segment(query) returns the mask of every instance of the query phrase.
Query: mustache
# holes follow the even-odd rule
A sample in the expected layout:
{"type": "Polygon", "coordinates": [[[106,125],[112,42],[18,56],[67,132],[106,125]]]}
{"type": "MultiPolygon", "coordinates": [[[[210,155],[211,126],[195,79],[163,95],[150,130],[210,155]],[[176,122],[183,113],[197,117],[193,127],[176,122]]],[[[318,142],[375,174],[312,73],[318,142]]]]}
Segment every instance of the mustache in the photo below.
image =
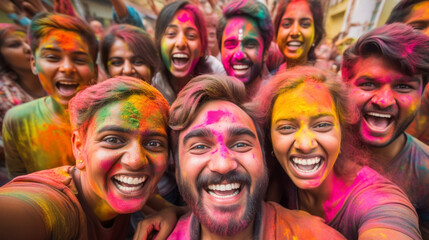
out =
{"type": "Polygon", "coordinates": [[[197,179],[196,184],[197,189],[201,191],[204,188],[211,184],[221,184],[222,182],[233,183],[240,183],[241,185],[245,185],[250,186],[251,184],[251,179],[249,175],[235,170],[234,170],[225,174],[221,174],[216,172],[210,173],[211,174],[202,175],[197,179]]]}

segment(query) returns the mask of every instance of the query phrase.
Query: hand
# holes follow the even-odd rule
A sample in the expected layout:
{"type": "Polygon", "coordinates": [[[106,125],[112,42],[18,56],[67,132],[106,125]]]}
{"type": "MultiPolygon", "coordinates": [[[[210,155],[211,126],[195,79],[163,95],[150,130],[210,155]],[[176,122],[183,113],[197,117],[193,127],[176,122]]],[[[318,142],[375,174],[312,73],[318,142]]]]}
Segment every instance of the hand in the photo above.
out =
{"type": "Polygon", "coordinates": [[[40,12],[46,12],[48,11],[43,4],[41,0],[12,0],[18,8],[18,9],[23,11],[28,18],[32,19],[34,16],[35,15],[40,12]]]}
{"type": "Polygon", "coordinates": [[[174,206],[170,208],[167,208],[156,213],[139,222],[133,240],[144,240],[149,239],[162,240],[166,239],[170,234],[174,228],[178,220],[177,213],[174,206]]]}

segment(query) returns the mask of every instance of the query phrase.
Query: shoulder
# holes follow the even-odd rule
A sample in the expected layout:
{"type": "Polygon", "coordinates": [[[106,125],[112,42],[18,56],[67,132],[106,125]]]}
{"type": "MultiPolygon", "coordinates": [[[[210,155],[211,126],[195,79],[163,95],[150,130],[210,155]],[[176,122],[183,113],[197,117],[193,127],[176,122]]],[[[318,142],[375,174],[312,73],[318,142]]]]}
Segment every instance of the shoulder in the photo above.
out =
{"type": "Polygon", "coordinates": [[[222,64],[216,57],[210,55],[206,57],[206,61],[205,61],[208,66],[212,69],[212,73],[217,74],[226,74],[225,70],[222,64]]]}
{"type": "Polygon", "coordinates": [[[191,221],[193,214],[190,212],[187,213],[180,218],[171,234],[169,235],[168,240],[183,239],[190,239],[190,227],[191,221]]]}
{"type": "Polygon", "coordinates": [[[43,104],[45,97],[18,105],[10,109],[9,110],[6,114],[5,118],[5,122],[10,121],[19,121],[20,119],[24,119],[34,115],[34,112],[37,107],[43,104]]]}
{"type": "Polygon", "coordinates": [[[265,231],[270,231],[267,229],[274,228],[276,239],[295,239],[296,236],[300,239],[345,239],[338,231],[325,224],[323,219],[311,215],[306,212],[297,210],[290,210],[285,208],[274,202],[267,202],[265,205],[265,214],[264,218],[265,220],[264,225],[267,226],[265,231]],[[307,226],[309,227],[302,227],[307,226]]]}

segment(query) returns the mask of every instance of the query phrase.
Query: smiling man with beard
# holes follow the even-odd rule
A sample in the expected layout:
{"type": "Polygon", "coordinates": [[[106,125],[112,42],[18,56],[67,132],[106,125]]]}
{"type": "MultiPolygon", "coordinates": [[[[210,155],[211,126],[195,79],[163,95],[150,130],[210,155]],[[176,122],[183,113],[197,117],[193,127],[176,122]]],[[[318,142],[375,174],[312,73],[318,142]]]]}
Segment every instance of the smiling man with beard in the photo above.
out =
{"type": "Polygon", "coordinates": [[[424,240],[429,238],[429,147],[405,132],[419,109],[423,90],[428,81],[429,67],[429,37],[404,24],[396,23],[377,28],[362,36],[348,49],[344,52],[342,68],[342,78],[350,86],[351,100],[354,106],[356,115],[353,128],[361,143],[371,153],[374,167],[382,174],[400,187],[407,195],[418,213],[421,233],[424,240]]]}
{"type": "Polygon", "coordinates": [[[33,172],[61,166],[74,164],[75,160],[72,153],[71,136],[71,129],[68,112],[68,103],[73,96],[95,82],[97,78],[97,67],[95,63],[98,50],[97,40],[89,25],[80,19],[66,15],[49,13],[42,13],[34,17],[30,25],[29,40],[32,52],[31,63],[33,73],[38,75],[43,88],[49,96],[41,98],[13,108],[6,114],[3,127],[4,145],[6,160],[6,167],[11,178],[33,172]]]}
{"type": "Polygon", "coordinates": [[[247,92],[249,97],[253,97],[264,84],[264,81],[269,79],[270,75],[265,64],[269,49],[274,33],[272,21],[268,10],[264,4],[259,1],[253,0],[241,0],[239,1],[233,1],[224,8],[223,15],[219,23],[217,30],[217,36],[219,47],[221,50],[221,57],[222,63],[228,75],[236,77],[245,84],[247,92]]]}
{"type": "Polygon", "coordinates": [[[224,239],[228,237],[232,239],[343,239],[341,235],[318,219],[304,212],[288,210],[275,203],[263,201],[268,182],[268,173],[263,150],[263,137],[262,130],[255,120],[253,111],[244,105],[247,98],[244,84],[236,79],[224,76],[202,75],[191,80],[179,94],[176,100],[171,107],[169,124],[172,129],[172,139],[174,155],[176,166],[176,176],[180,192],[190,208],[191,212],[183,216],[179,221],[169,239],[224,239]]]}

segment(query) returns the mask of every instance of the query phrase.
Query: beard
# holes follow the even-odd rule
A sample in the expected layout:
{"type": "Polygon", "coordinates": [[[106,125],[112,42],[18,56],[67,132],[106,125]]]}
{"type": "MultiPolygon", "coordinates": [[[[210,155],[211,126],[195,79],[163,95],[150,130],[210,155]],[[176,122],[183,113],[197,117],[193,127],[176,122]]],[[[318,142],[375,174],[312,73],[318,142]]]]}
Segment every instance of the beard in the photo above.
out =
{"type": "MultiPolygon", "coordinates": [[[[221,236],[233,236],[241,232],[251,223],[255,220],[256,214],[260,212],[265,193],[268,183],[268,177],[265,165],[264,167],[264,176],[256,181],[253,188],[253,193],[251,193],[251,180],[249,175],[236,171],[232,171],[224,175],[217,173],[212,173],[209,175],[199,176],[196,182],[197,196],[192,195],[192,186],[182,178],[179,170],[178,177],[178,184],[179,190],[183,198],[197,218],[199,222],[203,225],[212,233],[221,236]],[[237,182],[241,184],[242,188],[247,187],[248,192],[246,198],[247,199],[244,214],[238,219],[231,218],[227,221],[221,221],[208,212],[201,197],[202,193],[209,184],[218,184],[225,181],[230,182],[237,182]]],[[[217,210],[222,213],[229,213],[238,210],[239,206],[226,206],[224,207],[217,207],[217,210]]]]}

